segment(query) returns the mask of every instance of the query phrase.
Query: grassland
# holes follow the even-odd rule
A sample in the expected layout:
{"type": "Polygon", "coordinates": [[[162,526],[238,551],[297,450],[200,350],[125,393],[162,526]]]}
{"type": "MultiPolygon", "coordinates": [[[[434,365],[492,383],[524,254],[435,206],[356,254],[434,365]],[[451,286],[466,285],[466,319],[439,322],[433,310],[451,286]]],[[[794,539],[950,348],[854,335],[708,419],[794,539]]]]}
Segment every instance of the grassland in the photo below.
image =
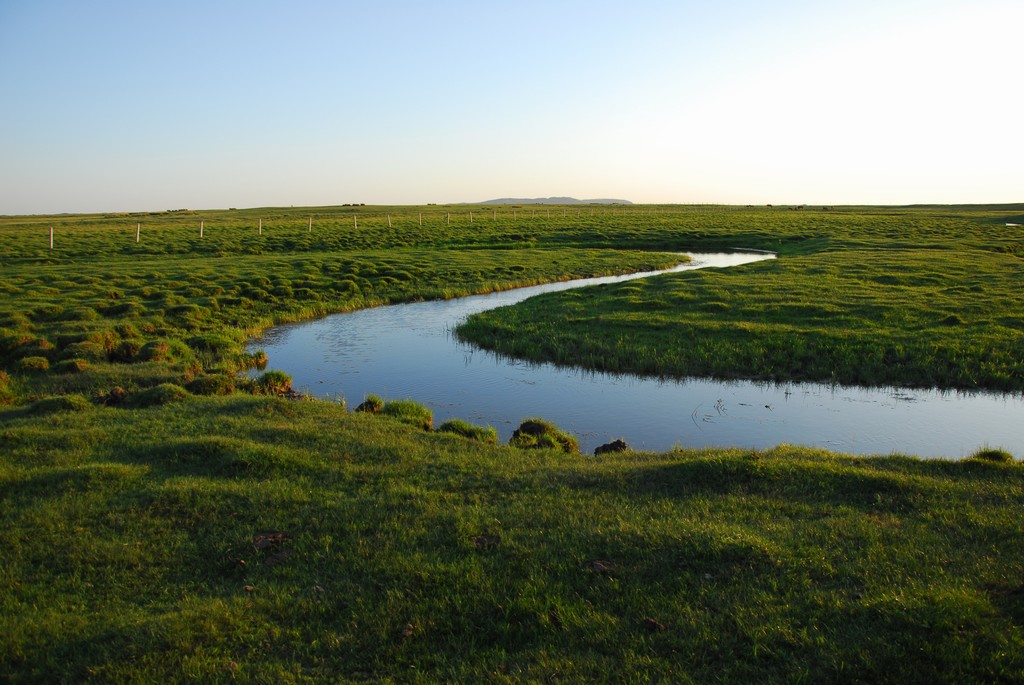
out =
{"type": "Polygon", "coordinates": [[[807,244],[781,249],[782,259],[725,271],[707,270],[547,295],[513,306],[473,315],[458,331],[465,340],[514,356],[610,371],[669,376],[704,376],[769,380],[809,380],[843,384],[908,386],[1024,392],[1024,289],[1023,232],[981,212],[964,211],[953,217],[920,210],[905,212],[906,230],[891,216],[879,217],[873,231],[836,231],[808,238],[807,244]]]}
{"type": "Polygon", "coordinates": [[[1024,293],[1018,285],[1024,280],[1024,261],[1015,256],[974,250],[892,249],[839,251],[792,257],[720,271],[699,271],[532,298],[521,305],[477,314],[459,329],[460,335],[476,343],[515,356],[611,371],[670,376],[704,376],[769,380],[806,380],[853,385],[888,385],[1024,392],[1024,293]]]}
{"type": "MultiPolygon", "coordinates": [[[[452,207],[386,208],[344,207],[68,217],[0,217],[0,403],[0,678],[10,682],[989,682],[1024,681],[1024,472],[1018,463],[979,458],[956,463],[897,456],[857,458],[787,446],[765,451],[709,450],[589,458],[557,448],[524,450],[493,444],[466,424],[453,433],[424,430],[411,403],[395,403],[394,416],[352,412],[340,403],[274,396],[286,384],[278,374],[256,383],[237,373],[263,362],[243,349],[243,340],[269,325],[360,307],[665,265],[675,259],[664,251],[741,247],[779,250],[784,259],[738,272],[645,281],[633,292],[607,288],[592,296],[605,314],[660,299],[671,326],[710,326],[710,320],[787,307],[786,291],[824,310],[764,314],[765,335],[796,336],[800,316],[834,324],[883,320],[883,330],[942,342],[987,320],[994,340],[1015,329],[1021,309],[1006,281],[1018,273],[1021,230],[1005,226],[1022,208],[839,209],[834,211],[705,207],[481,208],[452,207]],[[887,305],[886,292],[907,293],[907,306],[887,305]],[[690,290],[715,306],[693,312],[690,290]],[[756,287],[777,276],[780,288],[756,287]]],[[[872,351],[868,336],[850,349],[872,351]]]]}

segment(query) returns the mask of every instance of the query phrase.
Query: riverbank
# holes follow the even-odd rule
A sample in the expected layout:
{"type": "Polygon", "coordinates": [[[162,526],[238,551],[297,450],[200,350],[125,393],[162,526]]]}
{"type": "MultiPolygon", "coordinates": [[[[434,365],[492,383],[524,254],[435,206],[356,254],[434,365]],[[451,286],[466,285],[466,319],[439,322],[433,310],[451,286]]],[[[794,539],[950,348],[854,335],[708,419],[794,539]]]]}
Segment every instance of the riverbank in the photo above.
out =
{"type": "Polygon", "coordinates": [[[793,257],[732,271],[696,272],[577,292],[546,295],[509,307],[476,314],[457,329],[460,338],[517,358],[577,365],[590,369],[682,378],[692,376],[770,381],[808,381],[853,385],[1000,391],[1020,394],[1024,389],[1024,366],[1020,341],[1024,325],[1024,298],[1018,285],[1024,277],[1024,262],[1018,256],[985,250],[849,248],[793,257]]]}
{"type": "MultiPolygon", "coordinates": [[[[625,346],[623,334],[615,351],[649,375],[601,372],[593,367],[606,359],[599,350],[573,339],[582,322],[599,337],[604,330],[600,317],[586,312],[580,303],[599,301],[611,291],[625,286],[650,287],[652,273],[576,280],[450,300],[407,303],[335,315],[274,328],[249,343],[249,350],[263,350],[271,367],[288,372],[297,388],[316,397],[349,400],[355,405],[370,394],[414,399],[432,409],[437,423],[456,418],[494,427],[503,441],[509,440],[523,418],[540,415],[575,435],[584,453],[620,438],[640,449],[665,452],[676,446],[770,448],[782,442],[863,455],[897,453],[940,458],[964,458],[987,444],[1024,455],[1024,425],[1017,419],[1024,410],[1024,397],[985,392],[947,392],[921,389],[843,386],[832,383],[803,383],[780,379],[774,382],[666,377],[655,363],[671,357],[690,325],[682,321],[677,332],[662,324],[662,339],[673,344],[653,358],[650,345],[625,346]],[[450,334],[468,316],[502,307],[531,310],[542,294],[556,292],[567,303],[562,327],[544,316],[502,339],[509,343],[536,338],[559,351],[562,364],[525,363],[519,358],[486,352],[450,334]]],[[[747,270],[738,281],[759,283],[776,269],[759,270],[753,263],[765,255],[688,253],[692,260],[670,270],[673,279],[692,269],[747,270]]],[[[653,310],[642,302],[631,309],[638,317],[653,310]]]]}
{"type": "Polygon", "coordinates": [[[101,408],[3,416],[0,606],[0,671],[10,682],[231,680],[239,682],[396,681],[439,682],[618,682],[628,680],[792,682],[793,678],[879,682],[1014,681],[1024,676],[1022,597],[1024,469],[999,463],[928,461],[899,457],[851,458],[791,446],[767,450],[681,450],[667,454],[636,453],[597,459],[549,450],[523,451],[417,430],[387,418],[347,412],[337,404],[237,395],[223,398],[191,398],[145,409],[101,408]]]}

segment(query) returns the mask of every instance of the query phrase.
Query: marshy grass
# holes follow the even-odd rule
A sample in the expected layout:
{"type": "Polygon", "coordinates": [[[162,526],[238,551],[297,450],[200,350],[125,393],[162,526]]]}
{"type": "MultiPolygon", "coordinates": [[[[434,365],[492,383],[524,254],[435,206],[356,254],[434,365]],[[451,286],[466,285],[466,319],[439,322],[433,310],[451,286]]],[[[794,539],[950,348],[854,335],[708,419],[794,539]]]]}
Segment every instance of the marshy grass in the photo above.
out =
{"type": "Polygon", "coordinates": [[[1012,454],[1006,450],[999,448],[984,447],[971,454],[967,459],[984,462],[1009,464],[1014,462],[1014,458],[1012,454]]]}
{"type": "Polygon", "coordinates": [[[523,421],[510,438],[509,445],[521,449],[556,449],[566,453],[579,453],[579,448],[578,440],[573,436],[563,431],[553,424],[540,418],[531,418],[523,421]]]}
{"type": "MultiPolygon", "coordinates": [[[[1024,467],[990,455],[956,462],[899,456],[851,457],[788,446],[763,451],[718,449],[567,458],[564,443],[543,430],[549,449],[522,450],[479,440],[460,440],[323,402],[230,391],[239,371],[266,367],[266,355],[244,352],[244,341],[273,325],[367,306],[488,291],[554,280],[667,267],[676,257],[648,252],[748,247],[781,251],[777,264],[643,281],[548,301],[567,335],[556,340],[568,361],[589,366],[638,358],[649,373],[663,373],[679,347],[707,342],[697,361],[721,354],[724,372],[784,378],[822,372],[814,361],[823,353],[830,369],[862,368],[865,382],[905,366],[912,377],[1013,388],[1021,371],[1007,363],[1007,346],[1020,332],[1020,228],[1005,227],[1024,207],[811,209],[632,207],[482,213],[471,226],[464,207],[395,208],[348,207],[0,218],[0,613],[0,674],[13,682],[336,681],[404,682],[1013,682],[1023,680],[1024,467]],[[89,363],[78,374],[57,371],[67,359],[89,363]],[[32,357],[47,361],[47,371],[19,367],[32,357]],[[56,248],[48,250],[49,224],[55,225],[56,248]]],[[[537,342],[547,333],[521,324],[509,335],[537,342]]]]}
{"type": "Polygon", "coordinates": [[[774,381],[803,380],[852,385],[879,385],[1024,392],[1024,370],[1019,341],[1024,332],[1024,293],[1018,286],[1024,276],[1024,262],[1019,257],[965,247],[961,249],[855,249],[790,257],[723,270],[696,271],[539,296],[513,306],[475,314],[457,330],[460,337],[508,355],[608,371],[661,376],[706,376],[774,381]]]}
{"type": "Polygon", "coordinates": [[[810,681],[921,682],[1016,680],[1024,671],[1020,568],[1024,568],[1024,468],[893,456],[855,458],[786,446],[770,450],[684,450],[569,459],[559,450],[523,450],[448,437],[319,402],[239,395],[192,398],[139,411],[102,407],[43,415],[0,412],[5,449],[0,454],[0,546],[4,550],[0,589],[0,667],[16,681],[166,681],[235,679],[244,681],[405,680],[414,667],[421,682],[523,681],[616,682],[626,680],[791,682],[794,672],[810,681]]]}
{"type": "Polygon", "coordinates": [[[413,400],[404,399],[402,400],[391,400],[384,403],[380,413],[385,416],[389,416],[409,425],[428,431],[432,430],[433,424],[433,415],[430,409],[413,400]]]}
{"type": "Polygon", "coordinates": [[[384,400],[379,396],[375,394],[369,394],[355,409],[356,412],[367,413],[376,415],[381,413],[384,407],[384,400]]]}
{"type": "Polygon", "coordinates": [[[270,395],[284,395],[292,391],[292,378],[286,373],[279,370],[269,370],[259,375],[252,383],[253,392],[257,394],[270,395]]]}
{"type": "Polygon", "coordinates": [[[68,394],[64,395],[45,397],[38,399],[31,403],[28,408],[28,413],[36,415],[45,415],[60,412],[83,412],[92,409],[92,405],[88,399],[80,394],[68,394]]]}
{"type": "Polygon", "coordinates": [[[138,408],[143,408],[184,401],[190,394],[186,389],[173,383],[161,383],[161,384],[133,393],[127,397],[127,406],[138,408]]]}
{"type": "Polygon", "coordinates": [[[489,444],[497,444],[499,439],[498,433],[496,429],[490,426],[485,427],[474,425],[462,419],[452,419],[442,423],[438,428],[438,432],[443,432],[452,433],[473,440],[489,444]]]}

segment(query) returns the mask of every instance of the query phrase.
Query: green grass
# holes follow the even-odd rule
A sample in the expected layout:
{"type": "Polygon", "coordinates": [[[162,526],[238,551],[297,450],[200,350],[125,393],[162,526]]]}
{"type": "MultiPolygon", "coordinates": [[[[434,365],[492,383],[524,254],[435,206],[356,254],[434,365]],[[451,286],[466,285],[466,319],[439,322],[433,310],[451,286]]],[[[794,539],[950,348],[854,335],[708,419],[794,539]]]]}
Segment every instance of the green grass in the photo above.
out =
{"type": "Polygon", "coordinates": [[[533,418],[523,421],[513,433],[509,442],[511,446],[521,449],[556,449],[570,454],[579,452],[579,445],[575,437],[561,430],[556,426],[549,422],[539,418],[533,418]]]}
{"type": "Polygon", "coordinates": [[[392,234],[366,220],[358,244],[372,247],[354,252],[341,247],[347,229],[306,233],[306,221],[287,229],[264,220],[265,249],[257,253],[227,244],[213,252],[192,243],[178,213],[152,218],[158,222],[143,249],[134,243],[134,229],[125,248],[125,233],[102,217],[0,218],[0,262],[5,274],[0,301],[0,367],[32,381],[12,384],[32,394],[70,392],[103,393],[116,386],[130,391],[171,381],[183,385],[204,373],[227,374],[261,366],[266,360],[244,353],[244,342],[272,325],[383,304],[466,295],[566,279],[652,269],[677,263],[678,256],[631,250],[584,250],[558,245],[517,249],[500,243],[502,228],[492,235],[474,225],[448,229],[447,238],[408,234],[396,215],[392,234]],[[53,251],[32,249],[35,224],[51,220],[61,225],[69,244],[53,251]],[[90,362],[86,372],[74,375],[48,372],[52,365],[72,358],[90,362]],[[458,247],[458,243],[488,235],[496,245],[458,247]],[[309,234],[323,238],[306,245],[309,234]]]}
{"type": "Polygon", "coordinates": [[[667,376],[705,376],[770,380],[810,380],[830,383],[1024,391],[1024,289],[1024,261],[1017,255],[965,246],[945,249],[846,249],[778,259],[726,270],[697,271],[546,295],[512,306],[475,315],[458,329],[460,337],[510,355],[611,371],[667,376]]]}
{"type": "Polygon", "coordinates": [[[1014,681],[1024,677],[1024,470],[1012,464],[915,460],[903,457],[851,458],[787,446],[765,451],[714,450],[638,453],[596,460],[556,449],[520,450],[424,431],[327,403],[240,395],[202,398],[146,409],[96,408],[89,412],[0,418],[5,448],[0,463],[0,673],[11,682],[237,680],[241,682],[395,681],[732,682],[943,682],[1014,681]]]}
{"type": "Polygon", "coordinates": [[[393,400],[385,402],[380,413],[412,426],[428,431],[433,428],[433,414],[426,406],[409,399],[404,400],[393,400]]]}
{"type": "MultiPolygon", "coordinates": [[[[471,208],[313,208],[45,217],[0,217],[0,624],[0,679],[12,682],[1016,682],[1024,679],[1024,468],[1003,450],[984,450],[960,463],[892,456],[855,458],[796,447],[614,454],[595,459],[552,447],[526,450],[496,444],[468,423],[433,432],[332,402],[282,395],[287,375],[271,370],[258,382],[265,354],[244,352],[244,341],[270,326],[368,306],[489,291],[573,277],[646,270],[675,262],[665,251],[746,248],[779,250],[782,259],[725,272],[669,276],[545,298],[501,314],[520,316],[538,304],[560,316],[569,362],[598,367],[634,356],[651,373],[669,373],[681,347],[709,346],[694,358],[714,374],[801,378],[859,368],[857,382],[881,382],[902,366],[910,383],[1016,388],[1020,377],[1020,266],[1022,206],[954,208],[523,207],[471,208]]],[[[523,323],[507,333],[516,345],[549,335],[523,323]]]]}
{"type": "Polygon", "coordinates": [[[470,439],[492,444],[497,444],[499,440],[497,430],[490,426],[484,427],[472,425],[468,422],[461,419],[451,419],[441,424],[438,428],[438,432],[446,432],[455,434],[470,439]]]}

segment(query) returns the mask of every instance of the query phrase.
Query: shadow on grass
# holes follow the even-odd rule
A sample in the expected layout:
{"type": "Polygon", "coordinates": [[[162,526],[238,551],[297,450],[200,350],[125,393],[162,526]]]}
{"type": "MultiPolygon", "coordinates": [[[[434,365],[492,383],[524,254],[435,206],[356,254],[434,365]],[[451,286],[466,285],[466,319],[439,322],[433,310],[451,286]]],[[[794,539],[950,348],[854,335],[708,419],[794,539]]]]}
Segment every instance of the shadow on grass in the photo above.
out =
{"type": "Polygon", "coordinates": [[[632,494],[679,499],[730,496],[756,496],[770,498],[784,498],[794,503],[820,507],[851,507],[863,510],[906,513],[915,509],[920,500],[935,493],[924,479],[898,473],[876,472],[855,468],[840,462],[788,461],[776,462],[756,456],[738,458],[686,458],[674,463],[636,468],[625,482],[618,480],[607,485],[618,491],[624,486],[632,494]]]}

